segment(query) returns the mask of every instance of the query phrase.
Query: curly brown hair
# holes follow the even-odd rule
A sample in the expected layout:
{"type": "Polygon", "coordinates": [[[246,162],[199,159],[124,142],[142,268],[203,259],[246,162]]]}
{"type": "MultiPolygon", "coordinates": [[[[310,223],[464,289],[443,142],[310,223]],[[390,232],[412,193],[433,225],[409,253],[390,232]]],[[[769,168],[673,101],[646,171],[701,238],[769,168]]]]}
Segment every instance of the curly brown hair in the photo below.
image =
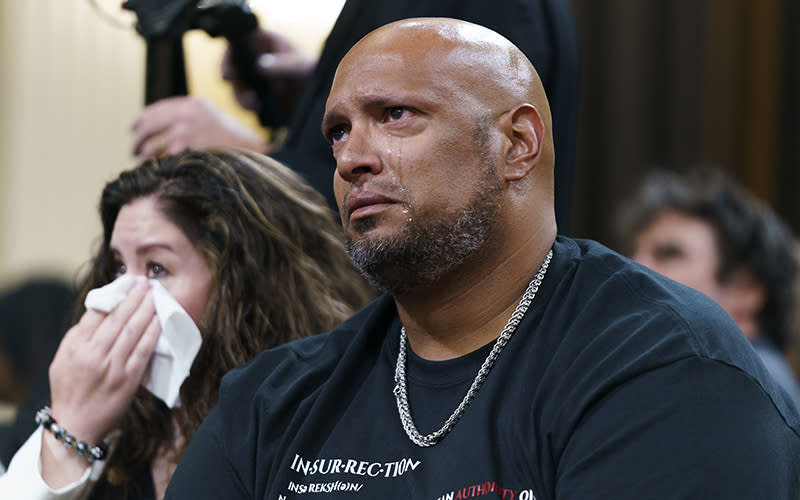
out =
{"type": "MultiPolygon", "coordinates": [[[[374,296],[372,291],[353,266],[346,253],[338,219],[323,197],[287,168],[267,156],[230,149],[192,152],[145,162],[125,172],[104,187],[99,207],[103,228],[103,240],[91,264],[79,305],[89,290],[110,282],[115,276],[115,260],[108,245],[120,208],[143,196],[156,196],[166,217],[183,231],[195,248],[205,256],[212,276],[211,291],[200,326],[204,342],[180,391],[182,406],[171,411],[151,394],[138,394],[122,421],[120,438],[106,468],[109,482],[122,485],[150,464],[160,449],[175,439],[175,425],[187,443],[216,402],[220,380],[229,369],[253,359],[258,353],[276,345],[329,330],[374,296]]],[[[181,457],[186,445],[176,452],[181,457]]]]}

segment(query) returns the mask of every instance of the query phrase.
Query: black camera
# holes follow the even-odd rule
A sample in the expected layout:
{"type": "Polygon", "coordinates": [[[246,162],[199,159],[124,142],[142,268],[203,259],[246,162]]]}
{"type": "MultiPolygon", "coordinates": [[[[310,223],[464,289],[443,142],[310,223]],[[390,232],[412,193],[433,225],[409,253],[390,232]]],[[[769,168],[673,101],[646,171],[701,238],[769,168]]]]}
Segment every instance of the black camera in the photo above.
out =
{"type": "Polygon", "coordinates": [[[286,118],[279,115],[267,82],[258,76],[256,69],[258,52],[251,41],[251,35],[258,26],[258,20],[245,0],[127,0],[121,5],[125,9],[135,12],[137,16],[136,30],[147,42],[146,64],[145,103],[149,104],[165,97],[188,94],[182,39],[184,32],[194,29],[201,29],[213,37],[225,37],[230,44],[232,60],[241,80],[245,81],[257,94],[260,102],[259,119],[264,126],[280,125],[286,118]]]}

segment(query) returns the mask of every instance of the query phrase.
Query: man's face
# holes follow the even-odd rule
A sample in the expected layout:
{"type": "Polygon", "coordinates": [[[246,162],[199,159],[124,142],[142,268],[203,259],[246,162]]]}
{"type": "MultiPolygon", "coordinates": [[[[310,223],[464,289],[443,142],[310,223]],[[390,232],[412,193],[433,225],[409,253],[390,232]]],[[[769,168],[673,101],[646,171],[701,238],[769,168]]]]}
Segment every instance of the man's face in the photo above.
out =
{"type": "Polygon", "coordinates": [[[705,294],[724,306],[725,299],[724,288],[717,280],[716,275],[720,264],[716,238],[712,226],[703,219],[683,214],[676,211],[665,211],[656,218],[637,236],[635,251],[632,259],[670,278],[705,294]]]}
{"type": "Polygon", "coordinates": [[[334,177],[334,188],[349,249],[356,263],[383,288],[399,293],[433,281],[471,257],[486,241],[497,206],[496,197],[503,186],[495,168],[496,143],[491,112],[465,88],[463,69],[449,60],[447,52],[437,48],[425,51],[414,50],[421,41],[407,40],[399,43],[363,45],[354,49],[339,67],[327,104],[322,130],[331,143],[338,167],[334,177]]]}

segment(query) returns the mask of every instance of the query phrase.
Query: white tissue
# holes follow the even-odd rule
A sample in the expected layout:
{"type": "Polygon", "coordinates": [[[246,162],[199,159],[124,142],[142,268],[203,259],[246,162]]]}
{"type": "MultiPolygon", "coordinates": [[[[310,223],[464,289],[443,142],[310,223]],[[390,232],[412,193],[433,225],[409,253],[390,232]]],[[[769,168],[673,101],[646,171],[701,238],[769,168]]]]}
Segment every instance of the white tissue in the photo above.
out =
{"type": "MultiPolygon", "coordinates": [[[[191,366],[202,344],[202,338],[199,330],[189,315],[158,281],[148,280],[153,290],[153,299],[162,330],[156,346],[149,370],[145,375],[143,383],[148,390],[163,401],[171,408],[180,406],[179,390],[183,382],[189,374],[191,366]]],[[[123,275],[112,282],[102,287],[91,290],[87,295],[85,302],[86,307],[109,313],[124,299],[134,282],[133,276],[123,275]]]]}

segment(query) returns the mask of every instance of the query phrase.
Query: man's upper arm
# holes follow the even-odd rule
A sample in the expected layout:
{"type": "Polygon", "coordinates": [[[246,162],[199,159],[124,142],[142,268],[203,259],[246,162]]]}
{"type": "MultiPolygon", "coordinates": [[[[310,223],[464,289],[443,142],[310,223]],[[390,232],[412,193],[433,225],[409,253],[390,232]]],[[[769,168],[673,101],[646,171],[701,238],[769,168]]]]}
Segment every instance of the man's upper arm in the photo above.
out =
{"type": "Polygon", "coordinates": [[[192,439],[171,480],[164,500],[195,500],[212,499],[243,500],[252,498],[244,486],[234,463],[233,464],[226,447],[220,440],[224,433],[220,433],[222,419],[219,406],[209,414],[192,439]]]}
{"type": "Polygon", "coordinates": [[[711,360],[688,358],[638,376],[617,387],[604,396],[585,413],[574,430],[558,462],[556,498],[560,500],[621,499],[704,499],[749,500],[759,498],[796,500],[800,494],[800,439],[796,428],[790,427],[761,386],[749,375],[736,368],[711,360]]]}

